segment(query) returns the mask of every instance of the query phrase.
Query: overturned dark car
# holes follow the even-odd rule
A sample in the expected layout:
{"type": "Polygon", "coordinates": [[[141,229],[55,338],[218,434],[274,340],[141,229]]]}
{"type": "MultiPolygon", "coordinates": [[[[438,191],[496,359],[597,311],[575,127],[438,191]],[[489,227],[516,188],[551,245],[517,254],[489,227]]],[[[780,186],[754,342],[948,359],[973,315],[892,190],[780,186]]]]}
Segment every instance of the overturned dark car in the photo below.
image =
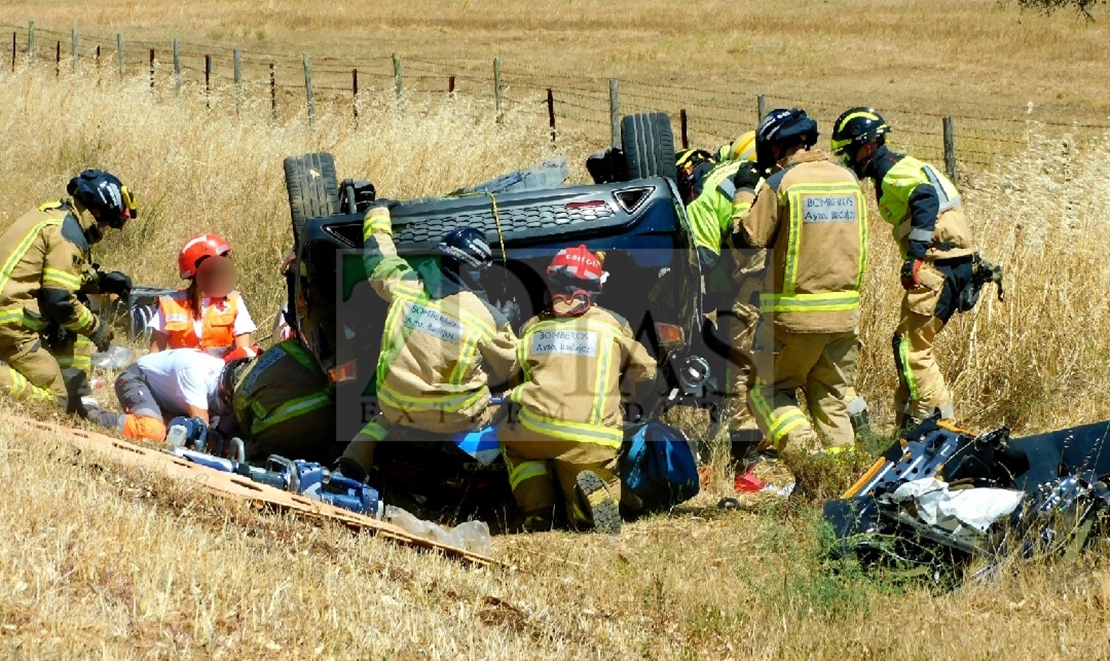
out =
{"type": "MultiPolygon", "coordinates": [[[[660,371],[654,388],[625,403],[629,427],[657,419],[665,408],[679,402],[709,404],[707,350],[702,344],[701,271],[675,180],[675,150],[669,119],[664,113],[628,116],[622,122],[625,150],[613,150],[589,165],[596,184],[563,186],[569,170],[562,158],[437,198],[394,201],[390,206],[397,249],[410,263],[436,258],[434,247],[449,230],[466,225],[483,231],[495,254],[495,266],[483,281],[492,303],[501,306],[512,300],[521,312],[514,321],[518,327],[541,308],[545,295],[544,268],[559,249],[580,244],[605,253],[605,268],[610,274],[600,303],[627,318],[638,338],[659,361],[660,371]]],[[[361,259],[363,214],[378,194],[370,181],[337,178],[334,158],[323,152],[286,159],[285,165],[297,259],[287,273],[290,302],[287,319],[336,386],[337,444],[351,439],[374,412],[375,371],[387,305],[369,287],[361,259]]],[[[422,513],[451,508],[462,514],[471,502],[512,502],[503,466],[498,460],[485,466],[443,439],[406,430],[406,443],[383,443],[377,452],[372,482],[391,503],[404,494],[406,504],[422,513]]]]}

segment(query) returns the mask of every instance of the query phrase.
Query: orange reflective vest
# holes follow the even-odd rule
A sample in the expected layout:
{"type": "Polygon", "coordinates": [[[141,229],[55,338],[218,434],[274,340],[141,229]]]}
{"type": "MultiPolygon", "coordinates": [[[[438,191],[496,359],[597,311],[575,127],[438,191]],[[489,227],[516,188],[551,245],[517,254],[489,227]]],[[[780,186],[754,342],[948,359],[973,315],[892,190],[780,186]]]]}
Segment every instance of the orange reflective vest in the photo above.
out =
{"type": "Polygon", "coordinates": [[[167,347],[171,349],[190,348],[198,348],[214,355],[221,355],[234,345],[234,326],[239,308],[240,296],[238,292],[233,292],[225,299],[214,299],[205,311],[201,334],[197,337],[194,314],[187,305],[187,292],[183,290],[168,296],[159,296],[159,305],[165,321],[164,331],[168,336],[167,347]]]}

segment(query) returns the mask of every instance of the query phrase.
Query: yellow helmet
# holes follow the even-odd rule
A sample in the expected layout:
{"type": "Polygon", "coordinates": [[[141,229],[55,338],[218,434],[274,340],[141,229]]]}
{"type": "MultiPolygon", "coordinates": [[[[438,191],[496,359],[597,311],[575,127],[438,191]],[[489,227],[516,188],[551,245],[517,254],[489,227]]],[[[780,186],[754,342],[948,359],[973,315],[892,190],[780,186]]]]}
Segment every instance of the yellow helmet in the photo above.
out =
{"type": "Polygon", "coordinates": [[[756,161],[756,150],[755,146],[756,138],[756,132],[753,130],[745,133],[740,136],[732,143],[731,154],[730,156],[731,160],[741,160],[756,161]]]}

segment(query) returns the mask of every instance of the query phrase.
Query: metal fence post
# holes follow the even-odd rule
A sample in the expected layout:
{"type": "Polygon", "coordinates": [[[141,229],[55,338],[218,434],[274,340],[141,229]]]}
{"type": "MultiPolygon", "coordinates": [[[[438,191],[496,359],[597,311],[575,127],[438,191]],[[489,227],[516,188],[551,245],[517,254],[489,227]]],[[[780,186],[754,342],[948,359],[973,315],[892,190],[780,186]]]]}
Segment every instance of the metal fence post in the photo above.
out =
{"type": "Polygon", "coordinates": [[[956,155],[954,141],[954,125],[952,117],[946,115],[943,120],[944,156],[945,160],[946,172],[950,180],[955,184],[957,177],[957,168],[956,155]]]}

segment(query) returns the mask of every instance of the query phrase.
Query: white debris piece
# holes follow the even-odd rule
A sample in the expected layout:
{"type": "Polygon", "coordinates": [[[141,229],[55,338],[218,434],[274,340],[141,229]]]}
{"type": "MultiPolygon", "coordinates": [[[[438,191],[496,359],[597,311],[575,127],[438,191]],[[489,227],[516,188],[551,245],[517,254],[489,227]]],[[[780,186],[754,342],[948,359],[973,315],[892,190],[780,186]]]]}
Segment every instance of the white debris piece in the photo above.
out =
{"type": "Polygon", "coordinates": [[[930,525],[938,525],[951,529],[953,522],[968,526],[984,534],[993,523],[1013,513],[1024,497],[1024,493],[1016,490],[993,488],[972,488],[952,491],[947,484],[933,477],[908,482],[898,487],[893,494],[879,498],[888,502],[901,503],[912,501],[916,507],[918,519],[930,525]]]}

